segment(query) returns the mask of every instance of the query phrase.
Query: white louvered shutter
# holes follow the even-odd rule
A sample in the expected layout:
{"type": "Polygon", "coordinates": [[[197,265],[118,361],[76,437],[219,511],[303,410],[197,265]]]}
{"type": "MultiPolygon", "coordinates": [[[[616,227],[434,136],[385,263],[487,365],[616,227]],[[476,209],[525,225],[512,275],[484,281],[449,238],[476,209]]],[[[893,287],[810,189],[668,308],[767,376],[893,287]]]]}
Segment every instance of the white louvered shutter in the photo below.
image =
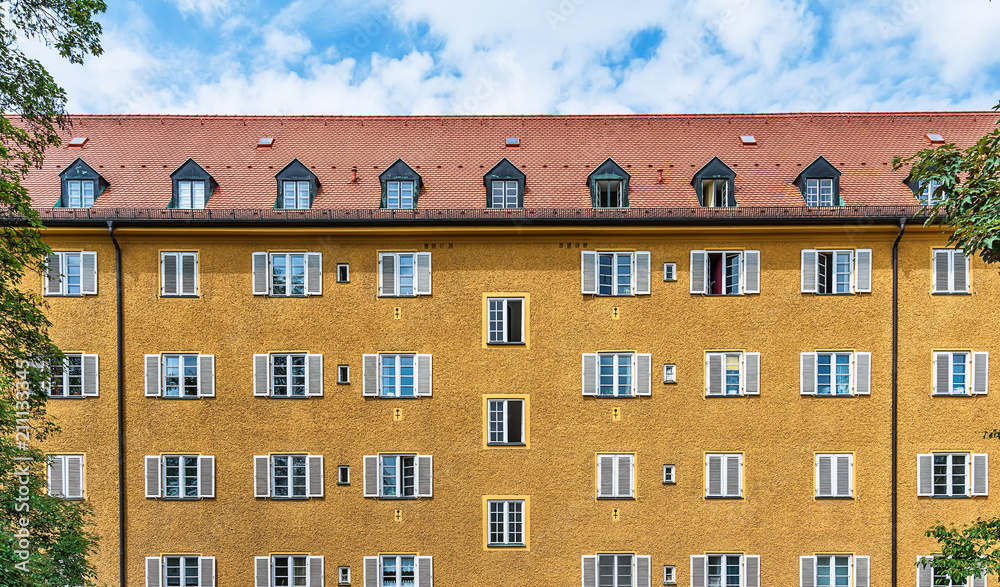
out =
{"type": "Polygon", "coordinates": [[[415,357],[416,371],[416,384],[415,395],[428,397],[432,396],[432,355],[428,354],[417,354],[415,357]]]}
{"type": "Polygon", "coordinates": [[[254,466],[254,494],[255,498],[267,498],[270,494],[270,477],[269,456],[265,455],[256,455],[253,460],[254,466]]]}
{"type": "Polygon", "coordinates": [[[728,455],[726,458],[726,497],[742,497],[742,455],[728,455]]]}
{"type": "Polygon", "coordinates": [[[971,577],[971,587],[987,587],[987,579],[985,575],[980,577],[971,577]]]}
{"type": "Polygon", "coordinates": [[[379,372],[378,374],[379,355],[375,354],[365,354],[363,357],[363,396],[377,397],[379,394],[379,372]]]}
{"type": "Polygon", "coordinates": [[[988,496],[988,455],[984,453],[972,453],[971,460],[972,465],[971,470],[971,494],[974,496],[988,496]]]}
{"type": "Polygon", "coordinates": [[[416,465],[416,493],[417,497],[433,497],[433,457],[430,455],[418,455],[415,457],[416,465]]]}
{"type": "Polygon", "coordinates": [[[97,288],[97,253],[85,251],[81,253],[81,291],[82,295],[95,295],[98,293],[97,288]]]}
{"type": "Polygon", "coordinates": [[[323,396],[323,354],[306,354],[306,396],[320,397],[323,396]]]}
{"type": "Polygon", "coordinates": [[[160,395],[160,355],[145,355],[144,359],[145,369],[144,373],[145,385],[145,396],[155,397],[160,395]]]}
{"type": "Polygon", "coordinates": [[[950,370],[952,354],[947,352],[933,352],[933,394],[946,394],[950,393],[951,389],[950,383],[951,379],[950,370]]]}
{"type": "Polygon", "coordinates": [[[806,249],[801,250],[801,293],[816,293],[818,289],[818,250],[806,249]]]}
{"type": "Polygon", "coordinates": [[[161,494],[160,487],[160,456],[145,456],[144,460],[145,490],[145,498],[159,498],[161,494]]]}
{"type": "Polygon", "coordinates": [[[870,293],[872,290],[872,249],[857,249],[855,252],[855,291],[861,293],[870,293]]]}
{"type": "Polygon", "coordinates": [[[933,254],[933,260],[932,281],[933,293],[947,293],[951,291],[950,269],[952,256],[952,251],[948,249],[936,249],[933,254]]]}
{"type": "Polygon", "coordinates": [[[651,354],[645,353],[636,353],[634,356],[635,366],[634,364],[635,380],[635,395],[640,396],[651,396],[651,383],[652,379],[651,370],[651,354]]]}
{"type": "Polygon", "coordinates": [[[415,271],[416,275],[415,284],[415,295],[432,295],[431,276],[432,271],[431,264],[431,252],[420,252],[415,254],[415,271]]]}
{"type": "Polygon", "coordinates": [[[66,491],[65,496],[68,499],[82,499],[84,496],[84,460],[82,456],[65,456],[66,491]]]}
{"type": "Polygon", "coordinates": [[[432,557],[428,556],[417,556],[415,559],[416,571],[417,579],[415,587],[433,587],[433,570],[432,557]]]}
{"type": "Polygon", "coordinates": [[[215,456],[198,456],[199,478],[199,496],[202,498],[215,498],[215,456]]]}
{"type": "Polygon", "coordinates": [[[800,556],[800,587],[815,587],[816,583],[815,569],[816,567],[816,560],[814,556],[800,556]]]}
{"type": "Polygon", "coordinates": [[[322,295],[322,282],[323,278],[322,269],[322,253],[311,252],[305,254],[306,275],[305,291],[306,295],[322,295]]]}
{"type": "Polygon", "coordinates": [[[816,497],[833,497],[833,463],[834,457],[831,455],[818,455],[816,463],[816,497]]]}
{"type": "Polygon", "coordinates": [[[749,294],[755,294],[760,293],[760,251],[756,250],[748,250],[744,252],[744,293],[749,294]]]}
{"type": "Polygon", "coordinates": [[[594,396],[598,395],[599,361],[599,355],[595,353],[582,353],[582,394],[586,396],[594,396]]]}
{"type": "Polygon", "coordinates": [[[707,571],[706,567],[707,563],[707,557],[702,555],[691,555],[691,569],[690,573],[691,579],[691,587],[706,587],[706,583],[707,571]]]}
{"type": "Polygon", "coordinates": [[[963,249],[956,249],[952,251],[953,257],[953,291],[957,293],[969,293],[969,258],[965,256],[963,249]]]}
{"type": "Polygon", "coordinates": [[[308,587],[323,587],[325,579],[324,558],[323,556],[307,556],[307,583],[308,587]]]}
{"type": "Polygon", "coordinates": [[[254,557],[255,577],[254,587],[270,587],[270,557],[254,557]]]}
{"type": "Polygon", "coordinates": [[[708,455],[706,458],[706,497],[723,497],[723,492],[722,482],[724,459],[724,455],[708,455]]]}
{"type": "Polygon", "coordinates": [[[593,555],[584,555],[582,558],[582,568],[581,572],[582,576],[582,587],[597,587],[597,557],[593,555]]]}
{"type": "Polygon", "coordinates": [[[65,459],[60,455],[55,456],[50,456],[48,460],[48,494],[52,496],[61,497],[65,497],[64,492],[65,464],[65,459]]]}
{"type": "Polygon", "coordinates": [[[746,555],[744,558],[744,564],[745,576],[744,587],[760,587],[760,555],[746,555]]]}
{"type": "Polygon", "coordinates": [[[870,556],[853,556],[854,570],[854,582],[853,587],[870,587],[870,556]]]}
{"type": "Polygon", "coordinates": [[[267,354],[253,354],[253,396],[268,396],[270,391],[270,356],[267,354]]]}
{"type": "Polygon", "coordinates": [[[94,354],[83,354],[81,358],[82,366],[82,395],[86,397],[97,397],[99,394],[99,368],[98,355],[94,354]]]}
{"type": "Polygon", "coordinates": [[[61,264],[62,256],[58,253],[53,253],[46,256],[46,269],[44,275],[44,295],[60,295],[62,292],[61,264]]]}
{"type": "Polygon", "coordinates": [[[180,283],[179,294],[187,296],[193,296],[197,295],[198,288],[197,283],[197,273],[198,269],[197,254],[193,253],[180,254],[180,274],[181,278],[180,283]]]}
{"type": "Polygon", "coordinates": [[[933,496],[933,454],[917,454],[917,496],[933,496]]]}
{"type": "Polygon", "coordinates": [[[146,583],[146,587],[161,587],[162,583],[161,572],[161,557],[145,557],[146,583]]]}
{"type": "Polygon", "coordinates": [[[269,275],[269,269],[268,254],[265,252],[254,252],[252,255],[252,283],[253,295],[268,295],[270,282],[269,275]]]}
{"type": "Polygon", "coordinates": [[[708,287],[708,277],[707,264],[708,256],[706,251],[698,250],[692,250],[690,254],[690,293],[695,294],[706,294],[708,287]]]}
{"type": "Polygon", "coordinates": [[[179,289],[177,268],[179,259],[179,253],[163,253],[161,256],[161,296],[173,296],[178,294],[179,289]]]}
{"type": "Polygon", "coordinates": [[[203,556],[199,558],[200,574],[199,587],[215,587],[215,557],[207,557],[203,556]]]}
{"type": "Polygon", "coordinates": [[[855,370],[853,379],[854,387],[854,393],[857,395],[870,395],[871,391],[871,352],[854,352],[855,370]]]}
{"type": "Polygon", "coordinates": [[[598,455],[597,460],[597,479],[598,491],[597,496],[600,498],[610,498],[614,497],[614,487],[615,459],[614,455],[598,455]]]}
{"type": "Polygon", "coordinates": [[[918,587],[933,587],[933,568],[932,566],[933,556],[918,556],[917,575],[917,583],[918,587]],[[922,563],[926,560],[926,566],[922,563]]]}
{"type": "Polygon", "coordinates": [[[650,294],[651,270],[651,256],[649,251],[636,251],[634,255],[635,271],[634,270],[635,280],[635,295],[646,295],[650,294]]]}
{"type": "Polygon", "coordinates": [[[620,455],[616,457],[617,472],[617,479],[615,497],[634,497],[634,462],[633,455],[620,455]]]}
{"type": "Polygon", "coordinates": [[[215,359],[214,355],[198,355],[198,395],[201,397],[215,397],[215,359]]]}
{"type": "Polygon", "coordinates": [[[803,395],[816,395],[816,353],[801,353],[800,358],[800,393],[803,395]]]}
{"type": "Polygon", "coordinates": [[[583,294],[596,295],[598,292],[598,255],[596,251],[581,251],[581,289],[583,294]]]}
{"type": "Polygon", "coordinates": [[[396,256],[392,253],[379,253],[379,265],[378,269],[379,279],[379,296],[396,296],[396,291],[395,285],[396,281],[396,256]]]}
{"type": "Polygon", "coordinates": [[[988,366],[989,354],[986,352],[974,352],[972,355],[972,384],[971,386],[973,394],[987,394],[988,390],[988,366]]]}
{"type": "Polygon", "coordinates": [[[761,362],[760,353],[752,353],[748,352],[743,355],[744,364],[743,375],[743,391],[747,396],[760,394],[760,380],[761,362]]]}
{"type": "Polygon", "coordinates": [[[379,457],[376,455],[367,455],[363,457],[363,497],[379,497],[379,457]]]}
{"type": "Polygon", "coordinates": [[[852,455],[846,454],[835,455],[833,460],[836,488],[835,497],[848,498],[853,497],[853,463],[852,455]]]}
{"type": "Polygon", "coordinates": [[[635,558],[635,567],[636,587],[651,587],[651,557],[648,555],[637,555],[635,558]]]}
{"type": "Polygon", "coordinates": [[[363,581],[364,587],[381,587],[381,580],[379,568],[379,557],[363,557],[363,581]]]}
{"type": "Polygon", "coordinates": [[[307,497],[323,497],[324,493],[324,476],[323,455],[309,455],[306,457],[307,497]]]}
{"type": "Polygon", "coordinates": [[[705,392],[706,396],[714,396],[723,395],[723,372],[725,359],[725,355],[720,353],[706,353],[706,383],[705,392]]]}

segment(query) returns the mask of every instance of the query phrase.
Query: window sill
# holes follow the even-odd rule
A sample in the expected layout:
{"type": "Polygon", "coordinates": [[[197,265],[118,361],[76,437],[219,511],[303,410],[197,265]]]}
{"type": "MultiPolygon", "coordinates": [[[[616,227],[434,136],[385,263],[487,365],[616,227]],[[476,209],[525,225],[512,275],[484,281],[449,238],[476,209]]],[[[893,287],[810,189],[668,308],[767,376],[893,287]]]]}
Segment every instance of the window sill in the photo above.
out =
{"type": "Polygon", "coordinates": [[[171,396],[162,395],[158,396],[154,396],[160,399],[171,400],[197,400],[202,399],[202,396],[171,396]]]}
{"type": "Polygon", "coordinates": [[[507,346],[522,347],[526,345],[524,342],[488,342],[487,345],[491,347],[503,347],[507,346]]]}
{"type": "MultiPolygon", "coordinates": [[[[168,298],[172,299],[181,298],[196,299],[201,297],[200,295],[196,294],[176,295],[172,295],[162,294],[158,297],[163,298],[168,298]]],[[[279,295],[274,297],[280,297],[279,295]]]]}
{"type": "Polygon", "coordinates": [[[490,548],[524,548],[525,544],[521,543],[499,544],[495,544],[491,543],[487,545],[490,548]]]}
{"type": "Polygon", "coordinates": [[[705,399],[726,398],[735,398],[748,397],[744,394],[705,394],[704,397],[705,399]]]}
{"type": "MultiPolygon", "coordinates": [[[[386,298],[390,299],[399,298],[411,298],[422,297],[418,294],[400,295],[396,294],[392,295],[383,294],[379,294],[378,297],[381,298],[386,298]]],[[[428,293],[424,295],[429,295],[428,293]]]]}
{"type": "Polygon", "coordinates": [[[985,395],[983,394],[973,394],[967,392],[963,393],[931,393],[932,397],[946,397],[967,398],[972,397],[975,395],[985,395]]]}
{"type": "Polygon", "coordinates": [[[95,396],[70,395],[69,396],[63,395],[49,395],[48,398],[51,399],[84,399],[87,397],[97,397],[95,396]]]}
{"type": "Polygon", "coordinates": [[[350,482],[339,482],[339,481],[335,484],[338,486],[350,486],[350,482]]]}
{"type": "Polygon", "coordinates": [[[745,498],[742,496],[705,496],[705,499],[710,500],[742,500],[745,498]]]}
{"type": "Polygon", "coordinates": [[[416,496],[379,496],[378,499],[383,500],[389,500],[393,501],[400,500],[415,500],[419,498],[416,496]]]}
{"type": "Polygon", "coordinates": [[[70,297],[75,298],[84,297],[84,294],[44,294],[44,297],[70,297]]]}
{"type": "Polygon", "coordinates": [[[633,399],[639,396],[633,395],[622,395],[602,394],[598,394],[592,397],[607,399],[633,399]]]}
{"type": "Polygon", "coordinates": [[[971,296],[973,292],[963,292],[959,291],[957,292],[931,292],[931,295],[948,296],[948,295],[967,296],[971,296]]]}
{"type": "Polygon", "coordinates": [[[269,395],[268,398],[273,399],[308,399],[313,396],[308,396],[304,395],[300,396],[291,396],[273,395],[269,395]]]}
{"type": "Polygon", "coordinates": [[[523,447],[527,444],[522,442],[520,443],[487,443],[487,447],[523,447]]]}
{"type": "Polygon", "coordinates": [[[307,496],[271,496],[269,499],[281,501],[299,501],[311,499],[311,497],[307,496]]]}
{"type": "Polygon", "coordinates": [[[933,499],[942,499],[946,500],[955,499],[971,499],[974,497],[988,497],[984,495],[982,496],[960,495],[951,496],[939,495],[934,495],[930,496],[918,496],[921,497],[929,497],[933,499]]]}
{"type": "Polygon", "coordinates": [[[633,501],[636,499],[634,496],[620,497],[613,497],[597,496],[596,499],[599,500],[617,500],[619,501],[624,500],[633,501]]]}
{"type": "Polygon", "coordinates": [[[665,481],[661,484],[666,485],[675,485],[676,483],[676,481],[665,481]]]}
{"type": "Polygon", "coordinates": [[[850,501],[855,500],[853,496],[846,497],[844,496],[814,496],[814,500],[835,501],[850,501]]]}
{"type": "Polygon", "coordinates": [[[380,395],[375,398],[379,399],[396,400],[394,399],[410,400],[419,399],[425,396],[386,396],[380,395]]]}
{"type": "Polygon", "coordinates": [[[853,394],[820,394],[805,394],[810,396],[818,398],[827,398],[848,399],[858,397],[853,394]]]}

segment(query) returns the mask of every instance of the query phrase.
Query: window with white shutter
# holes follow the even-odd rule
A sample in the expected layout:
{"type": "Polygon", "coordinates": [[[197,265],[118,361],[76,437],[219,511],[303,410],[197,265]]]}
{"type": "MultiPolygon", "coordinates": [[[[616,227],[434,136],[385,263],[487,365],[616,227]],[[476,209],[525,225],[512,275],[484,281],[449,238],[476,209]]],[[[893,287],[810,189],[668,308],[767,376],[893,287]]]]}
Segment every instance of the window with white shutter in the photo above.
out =
{"type": "Polygon", "coordinates": [[[988,495],[988,457],[985,453],[934,453],[917,455],[918,496],[938,497],[943,498],[982,496],[988,495]]]}
{"type": "Polygon", "coordinates": [[[732,352],[706,352],[705,397],[735,397],[747,395],[760,395],[760,353],[732,352]]]}
{"type": "Polygon", "coordinates": [[[160,295],[164,297],[194,297],[198,296],[198,252],[161,252],[160,259],[160,295]]]}
{"type": "Polygon", "coordinates": [[[364,468],[364,496],[386,499],[405,499],[433,497],[433,457],[429,455],[397,454],[366,455],[363,460],[364,468]]]}
{"type": "Polygon", "coordinates": [[[378,255],[379,297],[407,297],[431,295],[431,252],[380,252],[378,255]]]}
{"type": "Polygon", "coordinates": [[[215,587],[216,583],[215,578],[216,571],[215,564],[215,557],[188,555],[167,555],[156,557],[146,557],[146,587],[215,587]]]}
{"type": "Polygon", "coordinates": [[[800,358],[800,394],[805,395],[814,395],[819,397],[865,395],[871,395],[871,385],[872,356],[869,352],[830,351],[801,353],[800,358]]]}
{"type": "Polygon", "coordinates": [[[428,354],[400,353],[384,353],[376,355],[363,355],[363,396],[394,398],[414,398],[432,395],[432,356],[428,354]]]}
{"type": "Polygon", "coordinates": [[[801,292],[806,293],[825,294],[829,295],[863,293],[871,292],[872,280],[872,249],[845,249],[841,250],[805,249],[801,253],[801,292]]]}
{"type": "Polygon", "coordinates": [[[387,554],[383,554],[379,556],[363,557],[364,567],[364,587],[433,587],[433,568],[432,557],[428,556],[387,554]]]}
{"type": "Polygon", "coordinates": [[[145,396],[175,399],[192,399],[215,396],[215,355],[183,354],[165,353],[161,355],[145,355],[145,396]]]}
{"type": "Polygon", "coordinates": [[[619,252],[581,251],[581,290],[583,294],[603,296],[622,296],[649,295],[651,286],[651,256],[649,251],[623,251],[619,252]]]}
{"type": "Polygon", "coordinates": [[[97,295],[97,252],[83,251],[68,252],[56,251],[46,256],[46,269],[43,275],[43,290],[45,296],[74,296],[97,295]]]}
{"type": "Polygon", "coordinates": [[[253,360],[254,395],[278,398],[303,398],[323,395],[323,359],[321,354],[295,353],[274,353],[270,354],[255,354],[253,360]]]}
{"type": "Polygon", "coordinates": [[[705,494],[706,498],[743,498],[743,453],[706,453],[705,494]]]}
{"type": "Polygon", "coordinates": [[[255,578],[254,587],[283,587],[288,586],[323,587],[325,583],[325,562],[323,556],[311,556],[307,554],[281,554],[268,557],[254,557],[254,564],[255,578]]]}
{"type": "Polygon", "coordinates": [[[602,499],[634,499],[634,454],[598,454],[596,458],[597,470],[597,498],[602,499]]]}
{"type": "Polygon", "coordinates": [[[638,555],[630,553],[606,553],[608,554],[586,555],[582,556],[582,587],[651,587],[651,557],[647,555],[638,555]]]}
{"type": "Polygon", "coordinates": [[[85,478],[84,473],[84,454],[59,454],[48,456],[47,481],[48,494],[54,496],[69,500],[77,500],[84,499],[85,478]]]}
{"type": "Polygon", "coordinates": [[[627,352],[606,352],[602,353],[584,353],[582,357],[583,379],[583,395],[602,397],[631,397],[651,395],[652,378],[651,371],[651,354],[627,352]]]}
{"type": "Polygon", "coordinates": [[[315,497],[323,497],[324,485],[323,459],[322,455],[290,454],[259,455],[254,457],[254,497],[269,497],[275,499],[305,499],[315,497]]]}
{"type": "Polygon", "coordinates": [[[704,555],[692,555],[691,560],[691,587],[760,587],[760,555],[722,554],[711,553],[704,555]]]}
{"type": "Polygon", "coordinates": [[[280,253],[254,252],[252,256],[252,274],[253,294],[275,297],[297,297],[322,295],[322,254],[318,252],[294,252],[280,253]]]}
{"type": "Polygon", "coordinates": [[[853,498],[853,455],[848,453],[818,453],[815,457],[815,497],[820,498],[853,498]]]}
{"type": "Polygon", "coordinates": [[[934,249],[932,255],[932,294],[970,294],[970,259],[965,254],[964,249],[934,249]]]}
{"type": "Polygon", "coordinates": [[[172,500],[191,500],[215,497],[215,456],[202,455],[167,454],[156,456],[146,456],[144,460],[145,464],[145,482],[146,486],[145,497],[150,498],[160,498],[172,500]]]}
{"type": "Polygon", "coordinates": [[[857,587],[870,587],[870,556],[864,556],[841,554],[837,555],[819,554],[812,556],[800,556],[800,587],[832,587],[836,586],[857,587]]]}
{"type": "Polygon", "coordinates": [[[691,250],[690,293],[705,295],[733,295],[756,294],[760,292],[761,283],[760,268],[760,252],[755,250],[706,251],[702,250],[691,250]]]}
{"type": "Polygon", "coordinates": [[[917,556],[917,587],[986,587],[987,583],[987,570],[983,569],[982,576],[955,580],[948,574],[944,566],[934,566],[933,561],[941,555],[934,555],[932,556],[917,556]]]}
{"type": "Polygon", "coordinates": [[[63,361],[54,361],[50,363],[49,370],[50,378],[48,388],[48,396],[55,398],[70,398],[97,397],[99,393],[99,383],[98,354],[78,354],[70,353],[64,355],[63,361]]]}

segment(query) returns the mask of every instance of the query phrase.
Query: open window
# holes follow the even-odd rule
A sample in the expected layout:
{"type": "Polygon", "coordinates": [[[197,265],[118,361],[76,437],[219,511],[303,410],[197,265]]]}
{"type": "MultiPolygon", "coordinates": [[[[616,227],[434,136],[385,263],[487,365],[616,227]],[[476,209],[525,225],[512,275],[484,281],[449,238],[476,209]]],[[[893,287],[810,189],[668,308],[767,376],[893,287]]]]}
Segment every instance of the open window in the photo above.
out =
{"type": "Polygon", "coordinates": [[[703,251],[691,250],[690,293],[706,295],[740,295],[760,292],[760,252],[755,250],[737,251],[703,251]]]}
{"type": "Polygon", "coordinates": [[[630,175],[612,159],[608,159],[588,175],[587,182],[591,192],[593,208],[628,208],[628,186],[630,175]]]}
{"type": "Polygon", "coordinates": [[[483,179],[487,195],[487,208],[522,208],[526,175],[506,158],[504,158],[484,175],[483,179]]]}
{"type": "Polygon", "coordinates": [[[215,181],[209,173],[190,157],[186,162],[171,174],[172,186],[172,197],[168,207],[180,209],[202,209],[206,207],[207,202],[217,185],[215,181]]]}
{"type": "Polygon", "coordinates": [[[736,207],[737,205],[734,193],[734,182],[736,173],[716,156],[697,172],[692,180],[692,184],[695,188],[699,199],[699,204],[703,207],[736,207]]]}
{"type": "Polygon", "coordinates": [[[56,207],[73,208],[91,208],[96,200],[109,184],[107,180],[97,172],[81,158],[77,158],[72,164],[68,166],[60,173],[61,187],[61,196],[56,207]]]}
{"type": "Polygon", "coordinates": [[[824,157],[820,156],[797,176],[795,183],[799,188],[808,207],[820,207],[839,206],[843,204],[840,194],[839,179],[842,173],[824,157]]]}
{"type": "Polygon", "coordinates": [[[401,159],[397,159],[394,163],[379,175],[381,187],[381,200],[380,207],[387,209],[412,209],[417,207],[417,201],[422,184],[421,176],[401,159]]]}
{"type": "Polygon", "coordinates": [[[309,209],[318,191],[319,183],[316,175],[296,158],[275,175],[277,182],[278,194],[275,205],[275,209],[309,209]]]}

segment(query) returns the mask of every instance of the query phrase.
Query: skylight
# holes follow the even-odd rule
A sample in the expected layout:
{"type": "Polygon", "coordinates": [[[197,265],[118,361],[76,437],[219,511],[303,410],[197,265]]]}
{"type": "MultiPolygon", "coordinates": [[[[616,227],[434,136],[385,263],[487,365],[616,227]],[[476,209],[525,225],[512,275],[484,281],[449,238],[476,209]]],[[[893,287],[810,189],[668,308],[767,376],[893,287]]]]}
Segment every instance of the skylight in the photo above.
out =
{"type": "Polygon", "coordinates": [[[88,142],[88,137],[75,137],[70,140],[69,145],[71,147],[81,147],[88,142]]]}
{"type": "Polygon", "coordinates": [[[929,142],[933,144],[943,144],[945,141],[942,135],[937,133],[929,133],[925,135],[929,142]]]}
{"type": "Polygon", "coordinates": [[[509,147],[519,147],[520,143],[520,139],[517,137],[510,137],[506,138],[506,146],[509,147]]]}
{"type": "Polygon", "coordinates": [[[743,146],[757,146],[757,141],[753,135],[741,135],[740,138],[743,146]]]}
{"type": "Polygon", "coordinates": [[[269,148],[273,146],[274,141],[274,137],[264,137],[259,139],[257,146],[259,148],[269,148]]]}

